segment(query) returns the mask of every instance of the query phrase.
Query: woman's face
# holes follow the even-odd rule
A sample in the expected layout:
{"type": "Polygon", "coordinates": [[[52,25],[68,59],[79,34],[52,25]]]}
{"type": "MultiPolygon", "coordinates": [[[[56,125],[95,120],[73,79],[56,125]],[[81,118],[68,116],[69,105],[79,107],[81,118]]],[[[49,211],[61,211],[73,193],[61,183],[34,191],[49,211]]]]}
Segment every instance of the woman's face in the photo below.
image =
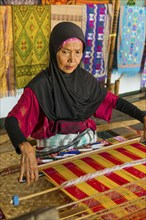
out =
{"type": "Polygon", "coordinates": [[[59,69],[63,71],[64,73],[69,74],[73,72],[76,69],[82,58],[83,52],[83,43],[81,41],[77,40],[78,41],[75,40],[65,43],[57,53],[57,62],[59,69]]]}

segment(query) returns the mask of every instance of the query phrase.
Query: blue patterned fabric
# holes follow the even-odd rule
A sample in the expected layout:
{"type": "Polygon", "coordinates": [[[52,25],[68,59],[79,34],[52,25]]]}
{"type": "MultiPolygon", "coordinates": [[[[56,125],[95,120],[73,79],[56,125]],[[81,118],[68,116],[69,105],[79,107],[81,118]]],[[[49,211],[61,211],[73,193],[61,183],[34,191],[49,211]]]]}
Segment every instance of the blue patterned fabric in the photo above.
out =
{"type": "Polygon", "coordinates": [[[123,5],[131,5],[142,6],[146,6],[145,4],[145,0],[120,0],[120,4],[123,5]]]}
{"type": "Polygon", "coordinates": [[[86,8],[86,19],[85,17],[86,23],[85,37],[86,43],[86,47],[83,58],[83,64],[85,69],[91,73],[99,80],[103,80],[105,77],[104,61],[103,52],[104,35],[105,25],[107,17],[107,9],[106,5],[102,4],[98,5],[92,4],[88,5],[87,3],[86,8]]]}
{"type": "Polygon", "coordinates": [[[140,72],[140,67],[141,65],[144,48],[146,31],[146,11],[145,7],[131,6],[121,6],[120,13],[119,27],[118,34],[117,55],[117,62],[118,72],[120,73],[124,73],[128,76],[133,76],[138,73],[140,72]]]}

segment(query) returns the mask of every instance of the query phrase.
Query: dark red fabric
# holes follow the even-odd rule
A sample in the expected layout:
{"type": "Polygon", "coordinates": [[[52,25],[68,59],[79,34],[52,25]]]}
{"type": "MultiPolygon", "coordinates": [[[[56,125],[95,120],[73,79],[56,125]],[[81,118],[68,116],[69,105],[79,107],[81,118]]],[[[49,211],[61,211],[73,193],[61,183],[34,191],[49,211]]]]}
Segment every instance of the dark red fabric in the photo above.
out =
{"type": "MultiPolygon", "coordinates": [[[[47,118],[43,112],[40,107],[37,99],[35,95],[31,89],[27,87],[18,102],[11,111],[8,115],[8,117],[12,116],[16,118],[17,118],[20,128],[22,132],[26,138],[30,136],[36,139],[40,139],[50,137],[58,133],[63,134],[82,132],[88,128],[91,128],[92,130],[96,130],[96,123],[91,119],[90,118],[82,122],[76,122],[62,121],[60,120],[56,122],[47,118]]],[[[112,109],[115,108],[116,104],[117,96],[114,95],[109,92],[108,92],[106,97],[103,102],[99,107],[96,112],[94,116],[97,117],[101,118],[108,121],[110,120],[112,113],[112,109]]]]}

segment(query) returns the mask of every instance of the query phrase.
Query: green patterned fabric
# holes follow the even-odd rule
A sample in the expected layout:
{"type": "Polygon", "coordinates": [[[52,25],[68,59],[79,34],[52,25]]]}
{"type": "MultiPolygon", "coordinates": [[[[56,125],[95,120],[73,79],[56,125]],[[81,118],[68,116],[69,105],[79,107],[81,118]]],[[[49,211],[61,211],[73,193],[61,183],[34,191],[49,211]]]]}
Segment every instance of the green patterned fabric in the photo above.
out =
{"type": "Polygon", "coordinates": [[[50,17],[50,6],[48,5],[43,6],[27,5],[21,6],[12,6],[13,13],[14,47],[15,66],[16,84],[17,89],[22,88],[37,74],[44,68],[48,67],[49,55],[48,46],[51,27],[50,22],[51,24],[50,17]]]}
{"type": "Polygon", "coordinates": [[[120,4],[123,5],[129,5],[133,6],[131,5],[142,6],[146,6],[145,3],[146,5],[145,0],[120,0],[120,4]]]}

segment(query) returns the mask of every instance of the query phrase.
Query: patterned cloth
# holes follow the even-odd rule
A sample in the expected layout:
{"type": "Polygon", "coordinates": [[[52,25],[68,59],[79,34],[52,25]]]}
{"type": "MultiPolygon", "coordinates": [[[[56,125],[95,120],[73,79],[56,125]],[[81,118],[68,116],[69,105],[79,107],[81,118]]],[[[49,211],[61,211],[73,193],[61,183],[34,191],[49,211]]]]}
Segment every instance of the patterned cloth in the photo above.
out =
{"type": "Polygon", "coordinates": [[[74,4],[72,5],[76,4],[80,4],[78,5],[83,4],[94,4],[92,3],[97,4],[108,4],[109,2],[109,0],[42,0],[42,3],[43,5],[48,4],[54,5],[55,4],[61,5],[62,4],[64,5],[65,4],[69,5],[74,4]]]}
{"type": "Polygon", "coordinates": [[[42,5],[49,4],[50,5],[54,5],[55,4],[59,5],[64,4],[62,5],[67,4],[75,4],[76,1],[74,0],[42,0],[42,5]]]}
{"type": "Polygon", "coordinates": [[[11,6],[0,6],[0,83],[0,97],[2,97],[10,95],[15,95],[15,89],[14,70],[14,63],[13,44],[12,25],[12,15],[11,6]]]}
{"type": "Polygon", "coordinates": [[[108,4],[109,2],[109,0],[76,0],[76,4],[108,4]]]}
{"type": "Polygon", "coordinates": [[[14,35],[14,42],[15,64],[16,84],[17,88],[22,88],[38,73],[44,68],[48,66],[49,57],[48,46],[50,31],[50,6],[39,6],[32,5],[28,6],[13,6],[13,24],[15,28],[14,35]]]}
{"type": "Polygon", "coordinates": [[[118,72],[121,73],[126,73],[128,77],[129,76],[133,76],[139,72],[141,64],[144,47],[146,30],[146,18],[145,9],[144,7],[132,6],[121,6],[120,13],[120,17],[118,34],[117,55],[117,60],[118,72]]]}
{"type": "MultiPolygon", "coordinates": [[[[80,202],[80,206],[84,207],[86,212],[95,212],[103,219],[119,219],[136,211],[145,208],[145,203],[144,198],[146,194],[144,183],[144,179],[146,175],[146,163],[140,164],[133,166],[124,168],[120,170],[111,172],[101,175],[106,169],[111,169],[116,166],[121,166],[126,163],[131,163],[136,161],[145,159],[146,148],[143,144],[137,143],[122,145],[116,148],[107,149],[101,152],[97,152],[91,155],[86,156],[79,159],[67,161],[61,164],[47,168],[43,170],[44,174],[48,177],[48,180],[52,182],[55,186],[59,186],[67,181],[74,182],[71,180],[81,180],[78,183],[70,186],[61,188],[62,191],[75,201],[87,198],[87,200],[80,202]],[[90,179],[91,175],[98,172],[101,174],[90,179]],[[139,201],[134,206],[134,201],[139,201]],[[88,180],[84,178],[87,175],[88,180]],[[88,197],[93,196],[92,199],[88,197]]],[[[89,215],[86,219],[90,219],[89,215]]]]}
{"type": "Polygon", "coordinates": [[[37,144],[36,151],[37,156],[45,155],[46,153],[46,155],[54,153],[64,149],[71,148],[77,148],[91,143],[95,143],[97,141],[97,137],[96,133],[92,130],[88,128],[83,132],[79,134],[66,134],[68,135],[60,134],[56,134],[56,135],[49,138],[44,139],[40,140],[37,140],[37,144]]]}
{"type": "Polygon", "coordinates": [[[29,5],[40,4],[41,2],[41,0],[2,0],[2,4],[5,5],[29,5]]]}
{"type": "Polygon", "coordinates": [[[120,4],[123,5],[133,5],[142,6],[146,6],[146,4],[145,0],[120,0],[120,4]]]}
{"type": "Polygon", "coordinates": [[[99,80],[103,80],[105,77],[105,67],[103,54],[104,34],[106,24],[107,16],[107,6],[105,5],[99,5],[91,4],[85,6],[85,11],[84,15],[85,19],[83,17],[83,29],[85,33],[86,45],[85,54],[84,52],[83,59],[83,65],[85,69],[91,73],[99,80]]]}
{"type": "Polygon", "coordinates": [[[145,87],[146,89],[146,56],[145,59],[144,68],[142,74],[141,87],[145,87]]]}
{"type": "Polygon", "coordinates": [[[80,27],[81,27],[82,23],[82,5],[51,5],[51,28],[52,30],[54,26],[59,23],[63,21],[69,21],[74,23],[80,27]]]}

